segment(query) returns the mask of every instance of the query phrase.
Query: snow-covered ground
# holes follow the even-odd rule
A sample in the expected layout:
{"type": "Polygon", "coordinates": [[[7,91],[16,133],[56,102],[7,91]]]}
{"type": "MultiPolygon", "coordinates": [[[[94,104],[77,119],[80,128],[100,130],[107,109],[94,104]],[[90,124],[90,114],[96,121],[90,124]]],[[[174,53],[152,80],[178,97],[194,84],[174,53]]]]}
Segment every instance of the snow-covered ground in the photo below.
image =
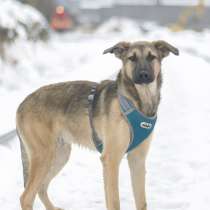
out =
{"type": "MultiPolygon", "coordinates": [[[[0,134],[4,133],[15,127],[15,112],[18,105],[28,93],[43,85],[61,81],[83,79],[98,81],[115,76],[121,64],[113,55],[102,55],[103,50],[122,40],[132,41],[137,40],[150,40],[163,39],[180,48],[180,56],[176,57],[172,55],[165,59],[163,63],[163,71],[164,81],[162,91],[162,99],[159,111],[159,116],[154,139],[147,162],[147,192],[148,210],[210,210],[210,204],[210,139],[209,135],[210,109],[210,58],[209,54],[210,31],[206,30],[200,34],[190,31],[181,32],[176,34],[170,32],[166,29],[148,23],[144,25],[144,30],[140,30],[135,23],[128,20],[119,21],[115,19],[103,25],[94,34],[87,34],[76,32],[59,36],[53,35],[51,40],[47,43],[41,43],[31,44],[23,42],[17,42],[10,50],[12,57],[19,62],[15,65],[0,63],[1,74],[0,79],[0,134]],[[120,25],[122,30],[115,30],[120,25]]],[[[57,205],[69,210],[105,209],[101,167],[98,153],[94,153],[75,147],[69,162],[61,173],[55,179],[50,188],[50,195],[57,205]]],[[[0,145],[0,205],[3,210],[19,210],[19,196],[23,189],[22,170],[18,140],[16,138],[7,145],[0,145]]],[[[126,160],[124,159],[121,166],[120,183],[121,208],[125,210],[134,209],[134,205],[126,160]]],[[[43,208],[37,198],[34,209],[39,210],[43,208]]]]}

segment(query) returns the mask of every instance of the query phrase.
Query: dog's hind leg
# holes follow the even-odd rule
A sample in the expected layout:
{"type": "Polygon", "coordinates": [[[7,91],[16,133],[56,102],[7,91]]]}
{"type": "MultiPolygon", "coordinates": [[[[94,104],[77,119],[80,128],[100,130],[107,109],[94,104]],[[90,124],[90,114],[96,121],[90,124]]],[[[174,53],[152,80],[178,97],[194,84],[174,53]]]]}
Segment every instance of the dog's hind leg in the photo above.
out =
{"type": "MultiPolygon", "coordinates": [[[[22,128],[20,129],[23,146],[22,144],[22,152],[26,152],[27,156],[27,164],[25,165],[27,169],[27,181],[25,180],[26,185],[23,193],[20,199],[22,210],[32,210],[34,201],[35,198],[42,185],[42,184],[51,168],[52,163],[54,159],[56,147],[56,141],[54,141],[54,135],[46,129],[41,129],[37,126],[33,127],[37,129],[31,129],[31,125],[29,126],[21,124],[22,128]]],[[[38,125],[43,127],[43,125],[37,124],[38,125]]]]}
{"type": "Polygon", "coordinates": [[[29,160],[28,156],[26,152],[26,150],[23,143],[21,138],[17,130],[17,135],[19,139],[20,143],[21,156],[22,162],[23,172],[24,184],[24,188],[26,187],[27,179],[28,179],[29,167],[29,160]]]}
{"type": "Polygon", "coordinates": [[[46,175],[49,170],[51,161],[52,161],[53,156],[51,155],[53,154],[50,147],[49,147],[45,149],[42,148],[42,150],[39,154],[38,151],[30,153],[30,161],[29,168],[30,168],[28,176],[28,180],[26,185],[25,190],[22,195],[20,199],[21,203],[22,210],[32,210],[33,208],[33,203],[36,195],[46,175]]]}
{"type": "Polygon", "coordinates": [[[51,202],[48,196],[47,190],[49,185],[51,181],[59,172],[64,166],[68,160],[70,155],[71,149],[71,145],[67,143],[64,142],[63,139],[58,139],[56,145],[56,151],[55,155],[51,168],[42,184],[40,189],[38,193],[39,195],[40,200],[41,200],[46,208],[46,210],[61,210],[60,208],[54,207],[54,206],[51,202]]]}

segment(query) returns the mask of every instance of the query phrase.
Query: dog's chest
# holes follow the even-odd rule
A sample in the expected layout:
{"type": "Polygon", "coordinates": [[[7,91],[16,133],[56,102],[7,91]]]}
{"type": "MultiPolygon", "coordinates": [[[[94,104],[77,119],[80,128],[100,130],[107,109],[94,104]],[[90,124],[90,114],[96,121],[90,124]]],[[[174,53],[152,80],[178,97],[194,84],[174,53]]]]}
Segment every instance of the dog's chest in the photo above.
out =
{"type": "Polygon", "coordinates": [[[154,112],[155,114],[157,110],[158,98],[156,84],[152,84],[148,86],[145,86],[137,87],[137,89],[141,103],[141,111],[146,115],[154,115],[154,112]]]}

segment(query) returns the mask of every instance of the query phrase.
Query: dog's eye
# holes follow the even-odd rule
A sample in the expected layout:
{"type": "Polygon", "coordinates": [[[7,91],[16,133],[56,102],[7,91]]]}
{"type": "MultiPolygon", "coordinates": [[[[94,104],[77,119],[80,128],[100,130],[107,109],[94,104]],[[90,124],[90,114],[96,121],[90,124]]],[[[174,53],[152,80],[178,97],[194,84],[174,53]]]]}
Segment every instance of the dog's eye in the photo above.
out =
{"type": "Polygon", "coordinates": [[[148,62],[149,61],[152,61],[157,57],[149,52],[148,56],[147,57],[148,62]]]}
{"type": "Polygon", "coordinates": [[[133,55],[128,57],[129,60],[133,62],[136,61],[136,54],[133,55]]]}

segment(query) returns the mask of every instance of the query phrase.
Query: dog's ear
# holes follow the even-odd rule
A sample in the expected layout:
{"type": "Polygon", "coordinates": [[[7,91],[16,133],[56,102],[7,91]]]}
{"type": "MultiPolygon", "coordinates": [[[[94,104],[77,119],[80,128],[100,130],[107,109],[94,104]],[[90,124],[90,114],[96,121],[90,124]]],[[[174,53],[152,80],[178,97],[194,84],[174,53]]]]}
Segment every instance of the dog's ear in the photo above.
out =
{"type": "Polygon", "coordinates": [[[170,52],[174,53],[173,54],[178,56],[179,54],[179,50],[175,47],[168,43],[162,40],[157,41],[153,42],[153,44],[158,51],[159,51],[161,59],[162,58],[163,58],[169,55],[170,52]]]}
{"type": "Polygon", "coordinates": [[[105,50],[104,50],[103,54],[110,53],[116,54],[115,55],[115,56],[121,59],[122,61],[125,56],[130,46],[130,43],[126,42],[119,42],[118,44],[114,45],[114,46],[109,48],[105,50]]]}

